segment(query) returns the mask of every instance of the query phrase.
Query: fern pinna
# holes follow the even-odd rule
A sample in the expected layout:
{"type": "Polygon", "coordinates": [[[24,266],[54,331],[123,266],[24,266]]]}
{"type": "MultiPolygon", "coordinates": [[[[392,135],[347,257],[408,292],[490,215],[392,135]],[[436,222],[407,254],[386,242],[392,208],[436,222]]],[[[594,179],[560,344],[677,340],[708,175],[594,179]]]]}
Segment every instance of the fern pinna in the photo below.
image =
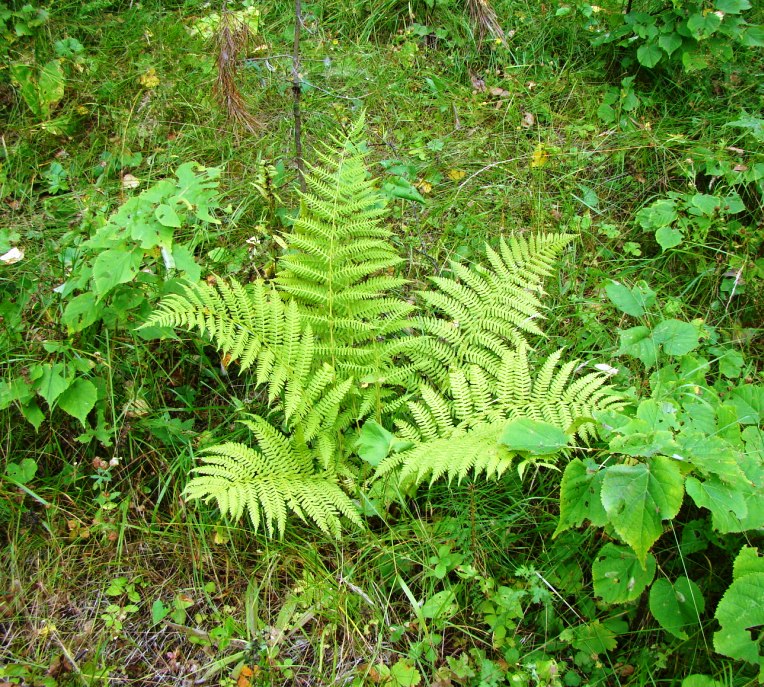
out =
{"type": "Polygon", "coordinates": [[[244,285],[225,279],[186,285],[183,293],[166,297],[146,324],[182,328],[203,334],[243,370],[253,369],[256,383],[267,388],[268,414],[245,417],[256,447],[230,442],[206,448],[185,493],[188,497],[215,501],[223,514],[236,519],[247,513],[257,530],[262,524],[270,534],[283,534],[289,510],[333,535],[339,535],[341,518],[359,524],[358,510],[341,485],[352,489],[361,467],[354,453],[359,426],[370,419],[396,429],[407,448],[383,460],[372,478],[421,482],[445,477],[462,479],[467,473],[500,476],[518,453],[500,439],[507,422],[518,416],[547,423],[585,439],[594,430],[581,419],[619,402],[601,374],[588,374],[575,379],[576,361],[563,362],[559,351],[534,371],[527,337],[541,334],[543,280],[552,272],[554,261],[573,237],[565,234],[519,235],[500,241],[497,251],[487,247],[488,267],[451,263],[449,273],[431,279],[432,288],[404,298],[400,292],[407,282],[392,272],[401,261],[391,244],[391,232],[382,225],[386,203],[366,169],[362,117],[341,140],[317,153],[318,164],[309,166],[298,218],[285,240],[289,249],[280,257],[276,279],[244,285]]]}

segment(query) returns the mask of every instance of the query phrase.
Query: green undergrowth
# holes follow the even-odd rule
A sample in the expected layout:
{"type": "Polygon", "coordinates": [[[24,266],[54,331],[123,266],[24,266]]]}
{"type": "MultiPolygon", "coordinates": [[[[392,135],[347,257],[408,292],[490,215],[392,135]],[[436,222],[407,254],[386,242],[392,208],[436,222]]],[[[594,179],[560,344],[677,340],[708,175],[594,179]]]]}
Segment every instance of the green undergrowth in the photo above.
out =
{"type": "MultiPolygon", "coordinates": [[[[304,149],[307,162],[322,165],[323,144],[351,133],[362,111],[366,122],[358,141],[384,216],[387,297],[429,321],[392,327],[390,311],[369,314],[392,328],[353,343],[378,353],[383,343],[439,331],[439,289],[463,269],[478,270],[503,239],[569,234],[543,286],[543,336],[530,336],[526,363],[535,374],[556,351],[574,380],[594,371],[619,391],[619,409],[592,409],[594,435],[578,440],[576,422],[552,431],[543,417],[489,435],[516,456],[496,478],[441,479],[460,434],[437,438],[442,462],[420,468],[429,436],[408,431],[437,401],[394,370],[365,369],[343,407],[357,411],[371,385],[390,408],[346,418],[330,479],[351,506],[327,528],[340,538],[326,536],[294,502],[257,532],[245,520],[221,519],[217,502],[188,500],[206,449],[232,442],[256,448],[250,428],[236,421],[256,414],[291,438],[290,416],[262,378],[241,370],[230,348],[161,323],[143,326],[158,304],[192,284],[279,282],[284,303],[299,290],[299,197],[293,147],[291,60],[294,7],[280,3],[228,3],[258,28],[237,71],[238,86],[258,124],[253,134],[229,122],[214,97],[215,52],[206,34],[220,8],[197,1],[0,3],[0,589],[0,682],[34,685],[176,684],[191,679],[218,685],[294,684],[519,686],[676,684],[691,687],[754,685],[761,666],[761,509],[762,321],[764,310],[762,51],[752,27],[762,22],[761,8],[744,0],[706,2],[686,33],[680,16],[635,2],[638,29],[611,5],[493,1],[505,37],[480,36],[462,3],[360,0],[304,5],[301,64],[304,149]],[[619,496],[629,475],[644,480],[659,512],[637,527],[619,496]],[[722,51],[711,14],[737,26],[722,51]],[[517,441],[530,428],[542,439],[517,441]]],[[[460,381],[431,369],[416,373],[450,404],[460,381]]],[[[321,308],[302,315],[321,342],[321,308]]]]}

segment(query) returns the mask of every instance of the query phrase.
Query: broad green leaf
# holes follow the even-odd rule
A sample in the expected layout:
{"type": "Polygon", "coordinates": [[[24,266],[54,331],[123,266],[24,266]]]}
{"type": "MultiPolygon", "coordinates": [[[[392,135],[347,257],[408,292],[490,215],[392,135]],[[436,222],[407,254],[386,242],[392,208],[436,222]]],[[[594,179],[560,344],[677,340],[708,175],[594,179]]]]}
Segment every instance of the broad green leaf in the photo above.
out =
{"type": "Polygon", "coordinates": [[[86,429],[88,427],[87,416],[94,406],[97,400],[97,388],[93,383],[86,379],[79,378],[58,398],[58,407],[65,412],[79,420],[86,429]]]}
{"type": "Polygon", "coordinates": [[[422,616],[427,619],[435,619],[452,616],[459,609],[455,602],[456,597],[453,590],[448,589],[436,593],[430,597],[422,604],[421,609],[422,616]]]}
{"type": "Polygon", "coordinates": [[[647,308],[655,303],[655,292],[643,284],[630,288],[616,281],[610,280],[605,287],[605,291],[610,299],[618,309],[627,314],[634,317],[640,317],[644,315],[647,308]]]}
{"type": "Polygon", "coordinates": [[[151,612],[152,624],[156,625],[160,622],[169,614],[171,609],[163,603],[161,599],[156,599],[153,603],[151,607],[151,612]]]}
{"type": "Polygon", "coordinates": [[[180,244],[174,244],[172,250],[172,254],[175,264],[176,269],[183,273],[186,279],[190,282],[195,282],[199,280],[201,275],[201,267],[195,262],[193,254],[186,245],[180,244]]]}
{"type": "Polygon", "coordinates": [[[725,13],[726,14],[739,14],[742,12],[751,8],[751,3],[747,0],[715,0],[714,5],[717,10],[725,13]]]}
{"type": "Polygon", "coordinates": [[[644,43],[637,51],[637,58],[640,64],[648,68],[653,68],[660,62],[664,54],[660,47],[654,43],[644,43]]]}
{"type": "Polygon", "coordinates": [[[102,305],[97,303],[95,294],[88,292],[77,296],[67,303],[62,316],[62,322],[67,328],[69,335],[82,331],[94,323],[101,317],[102,305]]]}
{"type": "Polygon", "coordinates": [[[676,202],[672,199],[663,198],[640,210],[636,215],[637,222],[646,230],[652,230],[672,224],[677,218],[676,202]]]}
{"type": "Polygon", "coordinates": [[[657,360],[657,352],[658,348],[652,337],[650,329],[644,326],[637,326],[619,332],[620,345],[616,355],[630,355],[641,360],[647,368],[654,366],[657,360]]]}
{"type": "Polygon", "coordinates": [[[720,653],[732,658],[759,665],[764,670],[764,656],[762,656],[760,643],[755,640],[751,628],[758,634],[764,624],[764,558],[758,556],[757,550],[749,547],[744,547],[736,559],[733,569],[733,582],[723,596],[716,609],[715,617],[721,625],[721,630],[714,634],[714,648],[720,653]]]}
{"type": "Polygon", "coordinates": [[[578,651],[582,651],[589,656],[595,656],[615,649],[617,645],[616,634],[608,625],[596,620],[593,622],[573,628],[573,639],[571,642],[571,646],[578,651]]]}
{"type": "Polygon", "coordinates": [[[21,412],[25,419],[32,424],[37,431],[45,419],[45,415],[39,407],[35,399],[24,403],[20,406],[21,412]]]}
{"type": "Polygon", "coordinates": [[[96,294],[99,300],[117,285],[131,281],[138,272],[139,261],[133,252],[120,248],[115,248],[100,253],[93,263],[93,278],[96,294]]]}
{"type": "Polygon", "coordinates": [[[601,527],[607,524],[607,515],[601,502],[600,494],[605,471],[592,461],[585,463],[578,459],[574,459],[566,466],[562,479],[560,490],[560,512],[559,523],[554,533],[555,537],[562,532],[572,527],[578,527],[587,519],[593,526],[601,527]]]}
{"type": "Polygon", "coordinates": [[[721,24],[721,17],[712,12],[706,13],[696,13],[690,16],[687,22],[687,27],[696,39],[702,40],[710,36],[718,29],[721,24]]]}
{"type": "Polygon", "coordinates": [[[36,461],[30,458],[26,458],[17,463],[8,463],[6,467],[6,474],[8,478],[20,484],[26,484],[34,478],[38,467],[36,461]]]}
{"type": "Polygon", "coordinates": [[[64,97],[64,90],[65,78],[62,66],[58,60],[50,60],[40,71],[38,79],[38,94],[43,116],[49,118],[52,106],[59,102],[64,97]]]}
{"type": "Polygon", "coordinates": [[[556,453],[569,444],[570,437],[560,428],[549,423],[528,418],[521,418],[507,422],[499,441],[513,451],[526,451],[534,455],[547,455],[556,453]]]}
{"type": "Polygon", "coordinates": [[[764,418],[764,386],[758,385],[746,384],[734,389],[731,394],[729,401],[736,409],[738,413],[738,422],[744,425],[759,424],[764,418]]]}
{"type": "Polygon", "coordinates": [[[692,196],[691,201],[692,206],[698,209],[705,215],[711,217],[721,205],[721,200],[719,197],[707,194],[697,193],[692,196]]]}
{"type": "Polygon", "coordinates": [[[46,400],[48,406],[52,409],[54,402],[69,386],[69,381],[66,377],[66,369],[64,363],[44,364],[42,378],[36,381],[35,386],[37,393],[46,400]]]}
{"type": "Polygon", "coordinates": [[[424,204],[426,201],[419,191],[408,181],[400,177],[393,177],[382,183],[381,192],[390,198],[398,198],[418,202],[424,204]]]}
{"type": "Polygon", "coordinates": [[[639,597],[647,586],[652,582],[656,569],[656,564],[653,555],[649,553],[644,561],[640,561],[631,549],[608,543],[598,553],[592,568],[593,585],[595,594],[608,603],[616,604],[629,602],[639,597]]]}
{"type": "Polygon", "coordinates": [[[154,212],[156,219],[164,226],[166,227],[181,228],[181,221],[176,211],[172,206],[165,204],[159,204],[154,212]]]}
{"type": "Polygon", "coordinates": [[[405,659],[401,659],[390,667],[390,679],[389,684],[393,687],[417,687],[421,682],[421,676],[418,670],[405,659]]]}
{"type": "Polygon", "coordinates": [[[680,687],[725,687],[724,683],[715,680],[709,676],[702,674],[693,674],[683,679],[680,687]]]}
{"type": "Polygon", "coordinates": [[[750,26],[746,28],[740,39],[741,44],[747,47],[764,47],[764,26],[759,25],[757,26],[750,26]]]}
{"type": "Polygon", "coordinates": [[[412,446],[411,442],[403,441],[397,438],[383,427],[374,421],[368,420],[363,426],[360,433],[357,446],[358,455],[365,461],[375,467],[393,451],[397,452],[412,446]]]}
{"type": "Polygon", "coordinates": [[[11,78],[18,86],[20,94],[35,116],[41,118],[47,118],[44,108],[39,99],[39,92],[35,72],[32,67],[22,64],[15,64],[10,66],[9,71],[11,78]]]}
{"type": "Polygon", "coordinates": [[[679,356],[684,355],[695,349],[698,345],[699,341],[698,329],[690,323],[674,319],[661,321],[653,330],[652,337],[656,344],[662,344],[664,352],[670,355],[679,356]]]}
{"type": "Polygon", "coordinates": [[[682,44],[682,38],[677,34],[673,32],[659,36],[658,43],[661,48],[666,51],[667,55],[671,56],[682,44]]]}
{"type": "Polygon", "coordinates": [[[689,429],[679,434],[677,440],[682,458],[698,468],[707,475],[716,475],[729,484],[744,482],[745,478],[738,462],[738,452],[730,443],[717,436],[709,436],[693,429],[689,429]]]}
{"type": "Polygon", "coordinates": [[[683,240],[683,235],[682,231],[672,226],[665,226],[658,229],[655,233],[655,237],[662,250],[664,251],[677,246],[681,244],[683,240]]]}
{"type": "Polygon", "coordinates": [[[700,589],[693,581],[686,577],[682,576],[673,584],[664,578],[655,581],[651,588],[649,596],[649,604],[651,613],[665,631],[681,639],[688,639],[687,629],[692,630],[698,628],[700,620],[705,608],[705,602],[700,589]]]}
{"type": "Polygon", "coordinates": [[[677,463],[663,456],[656,456],[647,462],[634,465],[617,465],[606,469],[601,496],[608,517],[619,537],[634,550],[641,563],[645,565],[648,550],[663,533],[662,520],[674,518],[679,511],[683,498],[683,479],[677,463]]]}

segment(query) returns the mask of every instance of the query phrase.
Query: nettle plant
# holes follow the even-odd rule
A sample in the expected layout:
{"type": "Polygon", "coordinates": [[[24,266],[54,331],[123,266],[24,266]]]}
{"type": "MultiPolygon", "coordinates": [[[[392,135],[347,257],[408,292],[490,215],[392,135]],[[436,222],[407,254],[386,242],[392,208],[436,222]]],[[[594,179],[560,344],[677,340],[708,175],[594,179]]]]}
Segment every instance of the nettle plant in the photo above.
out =
{"type": "Polygon", "coordinates": [[[764,27],[748,23],[742,14],[753,7],[749,0],[674,0],[670,3],[628,2],[625,10],[622,2],[562,4],[557,11],[557,16],[566,16],[575,12],[581,17],[584,28],[592,33],[592,44],[596,46],[610,44],[636,51],[636,62],[647,68],[679,64],[688,72],[700,70],[715,64],[732,61],[736,47],[761,47],[764,43],[764,27]]]}

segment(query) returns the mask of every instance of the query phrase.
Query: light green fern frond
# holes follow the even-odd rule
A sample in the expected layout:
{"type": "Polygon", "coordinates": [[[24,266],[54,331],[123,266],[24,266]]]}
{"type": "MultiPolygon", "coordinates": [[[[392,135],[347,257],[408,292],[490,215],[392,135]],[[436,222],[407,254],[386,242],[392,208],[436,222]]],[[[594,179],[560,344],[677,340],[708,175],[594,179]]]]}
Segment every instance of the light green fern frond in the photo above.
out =
{"type": "Polygon", "coordinates": [[[439,392],[426,385],[422,387],[419,400],[408,403],[409,418],[396,421],[399,436],[416,444],[409,450],[389,457],[380,464],[376,475],[381,477],[397,469],[401,481],[413,480],[417,483],[442,477],[463,479],[469,474],[500,475],[511,465],[513,455],[499,440],[508,420],[526,418],[549,423],[572,435],[587,441],[594,437],[594,412],[623,405],[623,399],[607,383],[607,375],[593,372],[571,382],[578,363],[574,360],[561,363],[563,350],[558,350],[546,359],[534,374],[528,356],[527,346],[521,345],[518,349],[504,353],[497,379],[493,379],[478,365],[451,370],[445,392],[439,392]]]}
{"type": "Polygon", "coordinates": [[[257,417],[248,423],[257,439],[260,451],[239,443],[229,442],[205,449],[202,453],[203,465],[193,469],[195,474],[186,487],[185,493],[188,498],[216,502],[221,513],[236,520],[247,514],[257,531],[263,523],[269,535],[283,535],[289,510],[303,519],[312,521],[323,531],[336,537],[340,537],[341,525],[340,516],[344,516],[357,525],[361,525],[357,510],[349,498],[338,485],[334,473],[314,470],[312,454],[306,446],[279,432],[263,419],[257,417]]]}
{"type": "Polygon", "coordinates": [[[280,259],[277,282],[281,290],[293,296],[300,305],[304,317],[324,344],[333,364],[340,370],[346,362],[364,366],[364,351],[368,360],[375,356],[365,348],[372,348],[381,331],[396,331],[403,326],[412,306],[404,301],[387,297],[390,292],[401,287],[406,281],[387,272],[402,261],[389,240],[391,233],[379,222],[386,212],[384,198],[376,188],[367,170],[362,142],[363,122],[362,116],[354,124],[346,138],[335,142],[336,148],[328,148],[318,153],[319,165],[309,165],[306,177],[307,193],[302,194],[301,211],[291,230],[284,238],[292,251],[280,259]],[[353,360],[345,359],[352,347],[355,351],[353,360]]]}
{"type": "Polygon", "coordinates": [[[487,246],[487,254],[491,267],[480,266],[471,269],[455,262],[450,263],[452,277],[432,277],[434,290],[420,292],[419,296],[434,314],[417,319],[416,326],[425,334],[430,335],[429,344],[414,354],[417,364],[440,384],[446,381],[449,369],[469,363],[480,365],[489,375],[496,378],[500,362],[505,353],[524,343],[528,334],[543,334],[538,325],[544,308],[539,296],[543,293],[542,282],[552,271],[554,262],[562,250],[574,237],[568,234],[539,234],[530,236],[520,235],[501,240],[498,252],[487,246]]]}
{"type": "Polygon", "coordinates": [[[412,481],[417,484],[427,481],[431,484],[445,476],[450,482],[456,478],[459,482],[471,473],[474,478],[483,475],[487,478],[498,478],[512,465],[513,453],[499,441],[504,423],[493,422],[453,428],[443,436],[419,444],[407,451],[395,454],[384,460],[378,467],[376,477],[381,478],[394,471],[398,470],[398,478],[401,483],[412,481]]]}
{"type": "Polygon", "coordinates": [[[184,293],[166,296],[144,326],[167,326],[197,331],[202,335],[206,335],[218,349],[224,352],[244,370],[255,365],[257,384],[268,383],[269,398],[273,400],[281,394],[288,380],[306,383],[315,361],[315,341],[310,328],[304,322],[295,302],[284,303],[277,291],[260,280],[246,287],[234,280],[226,281],[219,278],[213,286],[205,282],[184,285],[184,293]]]}

